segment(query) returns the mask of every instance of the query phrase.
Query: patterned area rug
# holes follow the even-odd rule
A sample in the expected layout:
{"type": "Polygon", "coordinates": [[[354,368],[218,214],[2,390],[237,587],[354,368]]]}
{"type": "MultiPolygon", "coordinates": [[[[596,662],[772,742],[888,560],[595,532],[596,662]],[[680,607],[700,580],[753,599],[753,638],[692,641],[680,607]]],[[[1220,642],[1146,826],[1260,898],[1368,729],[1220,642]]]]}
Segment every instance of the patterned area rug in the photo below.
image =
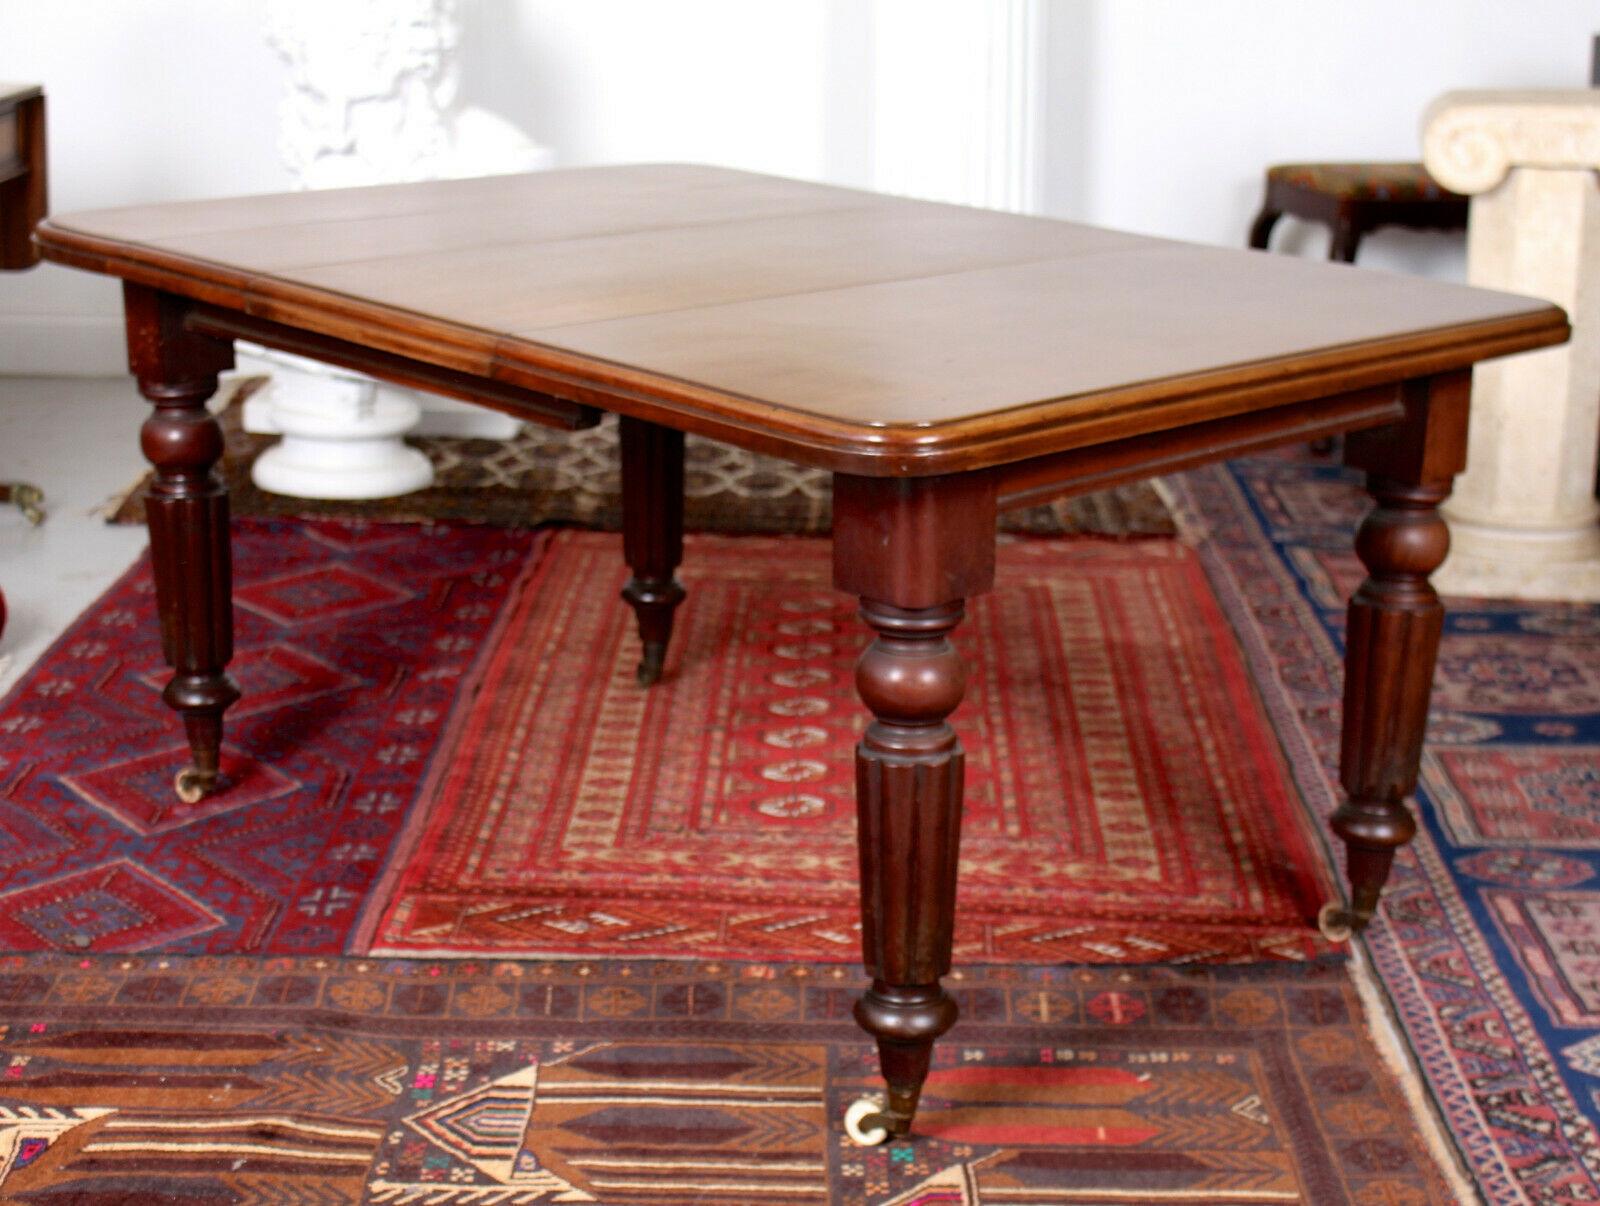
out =
{"type": "Polygon", "coordinates": [[[875,1058],[848,1015],[856,973],[834,965],[628,961],[497,964],[294,959],[39,957],[0,960],[0,1191],[7,1201],[35,1203],[366,1202],[439,1206],[573,1202],[999,1206],[1012,1203],[1295,1203],[1418,1206],[1456,1202],[1420,1142],[1396,1084],[1371,1047],[1343,967],[1317,963],[1226,968],[967,968],[952,983],[963,1019],[937,1050],[914,1142],[862,1150],[837,1125],[847,1103],[875,1087],[875,1058]]]}
{"type": "MultiPolygon", "coordinates": [[[[828,589],[824,540],[691,537],[684,575],[690,591],[666,681],[648,693],[632,683],[636,651],[616,536],[572,531],[543,535],[491,527],[256,520],[237,523],[238,677],[246,697],[230,714],[226,790],[186,808],[170,789],[182,742],[164,705],[148,567],[136,567],[0,703],[0,950],[365,953],[369,948],[461,954],[618,953],[858,959],[850,750],[864,715],[855,701],[850,665],[866,637],[847,599],[828,589]]],[[[1003,590],[975,605],[966,629],[974,681],[958,718],[968,736],[971,813],[962,892],[961,959],[1116,962],[1306,957],[1324,948],[1307,922],[1324,892],[1284,769],[1195,554],[1178,543],[1011,540],[1004,546],[1003,590]]]]}
{"type": "Polygon", "coordinates": [[[231,669],[246,697],[230,711],[223,767],[230,787],[192,807],[178,802],[170,781],[185,757],[182,735],[158,695],[169,674],[160,655],[149,561],[143,560],[76,622],[0,703],[0,950],[133,951],[138,949],[342,953],[353,918],[422,785],[439,733],[519,574],[548,537],[524,530],[477,526],[254,520],[234,524],[237,655],[231,669]]]}
{"type": "MultiPolygon", "coordinates": [[[[1574,1203],[1600,1200],[1600,606],[1451,600],[1420,791],[1421,833],[1397,864],[1383,910],[1367,937],[1371,955],[1436,1100],[1486,1198],[1493,1203],[1574,1203]]],[[[1333,808],[1344,599],[1362,575],[1349,536],[1367,506],[1354,477],[1337,468],[1264,456],[1187,475],[1177,482],[1181,505],[1196,515],[1213,584],[1234,622],[1306,800],[1318,816],[1333,808]]]]}
{"type": "MultiPolygon", "coordinates": [[[[614,531],[621,527],[620,464],[615,416],[607,416],[598,427],[578,432],[561,432],[530,425],[510,441],[437,437],[413,439],[435,464],[436,486],[396,498],[360,501],[305,500],[258,490],[249,476],[252,463],[278,437],[251,435],[243,429],[243,400],[267,382],[261,377],[244,379],[220,416],[227,450],[223,470],[235,516],[358,518],[391,521],[460,521],[525,526],[556,522],[614,531]]],[[[686,442],[685,521],[688,531],[766,534],[825,534],[831,527],[830,474],[690,435],[686,442]]],[[[1142,482],[1006,513],[1000,517],[1001,531],[1038,535],[1171,536],[1176,529],[1166,505],[1150,483],[1142,482]]],[[[143,480],[113,509],[112,523],[143,523],[143,480]]]]}
{"type": "MultiPolygon", "coordinates": [[[[630,611],[612,604],[626,577],[613,536],[560,532],[510,610],[425,795],[357,945],[381,953],[649,953],[779,958],[858,958],[853,744],[865,720],[853,687],[853,664],[866,639],[851,599],[829,588],[830,546],[820,539],[697,537],[688,543],[683,574],[688,589],[662,684],[642,692],[633,679],[638,650],[630,611]]],[[[1306,957],[1320,943],[1307,924],[1323,894],[1275,746],[1194,551],[1176,542],[1047,541],[1023,538],[1002,542],[995,594],[974,601],[956,639],[970,661],[968,696],[954,717],[968,752],[957,959],[1116,961],[1306,957]]]]}

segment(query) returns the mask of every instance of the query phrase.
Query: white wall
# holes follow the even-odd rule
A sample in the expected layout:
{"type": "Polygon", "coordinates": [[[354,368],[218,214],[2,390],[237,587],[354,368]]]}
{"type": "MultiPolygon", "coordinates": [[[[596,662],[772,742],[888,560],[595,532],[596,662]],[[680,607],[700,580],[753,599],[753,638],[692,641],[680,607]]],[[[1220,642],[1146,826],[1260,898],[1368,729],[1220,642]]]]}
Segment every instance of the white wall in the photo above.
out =
{"type": "MultiPolygon", "coordinates": [[[[1299,0],[1287,3],[1250,0],[1105,0],[1094,5],[1084,148],[1084,191],[1076,198],[1046,199],[1052,209],[1087,221],[1178,238],[1242,246],[1261,196],[1263,166],[1273,162],[1420,159],[1419,117],[1431,99],[1454,88],[1579,87],[1587,84],[1591,35],[1600,31],[1600,9],[1590,0],[1299,0]]],[[[1381,231],[1362,246],[1361,264],[1464,277],[1462,243],[1451,235],[1381,231]]],[[[1322,227],[1299,227],[1285,218],[1274,237],[1274,247],[1325,255],[1327,239],[1322,227]]]]}
{"type": "MultiPolygon", "coordinates": [[[[1589,38],[1600,22],[1592,0],[1003,0],[1042,12],[1036,205],[1041,212],[1175,237],[1240,246],[1259,197],[1262,168],[1271,161],[1417,157],[1417,117],[1431,97],[1454,87],[1573,86],[1586,82],[1589,38]]],[[[986,0],[463,0],[463,98],[506,114],[567,164],[681,158],[864,186],[883,181],[901,149],[884,143],[914,136],[935,180],[941,148],[975,162],[970,131],[944,136],[951,109],[936,102],[962,75],[930,57],[926,80],[914,82],[894,20],[948,21],[986,0]],[[930,104],[874,103],[875,79],[925,89],[930,104]]],[[[263,0],[0,0],[0,79],[44,82],[49,92],[53,209],[74,209],[286,188],[289,180],[277,157],[275,113],[284,71],[263,40],[263,0]]],[[[121,371],[117,292],[111,282],[50,266],[0,277],[0,371],[121,371]]],[[[1459,244],[1443,236],[1379,234],[1362,253],[1364,264],[1459,275],[1459,244]]],[[[1323,255],[1322,235],[1283,223],[1275,243],[1308,255],[1323,255]]],[[[962,53],[961,39],[927,38],[938,54],[962,53]]]]}
{"type": "Polygon", "coordinates": [[[827,174],[832,52],[829,42],[831,4],[826,0],[679,0],[478,0],[463,7],[463,98],[509,117],[539,142],[553,148],[560,164],[666,160],[702,161],[812,178],[827,174]]]}
{"type": "MultiPolygon", "coordinates": [[[[51,208],[60,212],[210,195],[268,191],[288,187],[274,149],[281,67],[262,39],[261,0],[0,0],[0,80],[45,84],[48,108],[51,208]]],[[[0,273],[0,372],[115,373],[123,371],[119,290],[112,280],[45,264],[24,274],[0,273]]]]}

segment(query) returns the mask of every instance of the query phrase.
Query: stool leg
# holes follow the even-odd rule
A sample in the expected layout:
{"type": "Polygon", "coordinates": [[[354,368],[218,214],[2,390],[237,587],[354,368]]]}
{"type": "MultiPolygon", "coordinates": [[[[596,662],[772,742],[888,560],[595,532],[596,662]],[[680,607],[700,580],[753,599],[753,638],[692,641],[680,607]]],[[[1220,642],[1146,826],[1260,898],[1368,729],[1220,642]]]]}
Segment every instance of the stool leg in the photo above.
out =
{"type": "Polygon", "coordinates": [[[1329,255],[1330,261],[1354,264],[1363,233],[1359,225],[1347,218],[1340,218],[1333,223],[1333,234],[1330,242],[1329,255]]]}
{"type": "Polygon", "coordinates": [[[1282,211],[1264,206],[1253,221],[1249,235],[1248,247],[1264,250],[1268,249],[1271,234],[1277,222],[1282,215],[1282,211]]]}

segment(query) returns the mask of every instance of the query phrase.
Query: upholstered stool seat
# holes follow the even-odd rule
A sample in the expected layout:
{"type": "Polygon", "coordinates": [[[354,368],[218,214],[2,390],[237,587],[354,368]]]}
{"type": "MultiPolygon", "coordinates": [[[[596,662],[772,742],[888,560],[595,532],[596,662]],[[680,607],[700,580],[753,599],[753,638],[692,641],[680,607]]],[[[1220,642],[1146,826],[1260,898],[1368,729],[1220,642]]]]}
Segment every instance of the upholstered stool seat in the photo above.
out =
{"type": "Polygon", "coordinates": [[[1362,237],[1372,230],[1389,225],[1450,230],[1466,228],[1468,199],[1441,187],[1419,163],[1324,163],[1276,165],[1267,170],[1264,203],[1250,230],[1250,247],[1265,249],[1276,221],[1285,214],[1331,226],[1333,235],[1328,258],[1353,263],[1362,237]]]}

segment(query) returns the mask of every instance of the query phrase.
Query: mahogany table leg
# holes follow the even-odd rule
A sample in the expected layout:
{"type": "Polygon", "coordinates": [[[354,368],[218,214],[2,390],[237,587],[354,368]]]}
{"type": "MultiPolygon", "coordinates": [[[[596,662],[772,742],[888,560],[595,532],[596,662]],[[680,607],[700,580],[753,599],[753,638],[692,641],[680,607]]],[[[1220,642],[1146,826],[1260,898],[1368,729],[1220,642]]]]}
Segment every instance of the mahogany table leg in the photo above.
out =
{"type": "Polygon", "coordinates": [[[178,773],[174,787],[184,801],[197,801],[218,785],[223,712],[239,697],[238,688],[224,670],[232,654],[231,578],[228,505],[225,487],[212,470],[224,447],[220,427],[204,405],[217,388],[217,374],[232,365],[232,343],[193,334],[182,327],[182,302],[141,286],[127,285],[124,293],[130,360],[141,392],[155,409],[141,427],[141,449],[156,471],[145,500],[164,656],[175,672],[163,693],[166,703],[181,715],[192,754],[192,764],[178,773]]]}
{"type": "Polygon", "coordinates": [[[939,982],[950,969],[964,764],[961,745],[947,718],[962,699],[966,679],[962,659],[947,637],[962,618],[964,597],[988,590],[993,578],[995,494],[992,479],[978,474],[928,479],[834,478],[834,574],[836,586],[861,597],[860,615],[876,635],[857,663],[857,690],[873,716],[856,750],[864,961],[872,983],[856,1005],[856,1020],[875,1038],[888,1091],[885,1102],[858,1101],[846,1116],[846,1127],[857,1142],[875,1142],[908,1133],[929,1068],[933,1044],[956,1021],[956,1006],[939,982]]]}
{"type": "Polygon", "coordinates": [[[1352,597],[1348,614],[1341,775],[1347,798],[1332,817],[1333,828],[1346,845],[1350,898],[1347,908],[1331,902],[1318,918],[1325,934],[1337,940],[1366,927],[1374,914],[1396,850],[1414,837],[1417,824],[1404,802],[1416,785],[1443,614],[1442,603],[1427,578],[1443,561],[1449,546],[1448,528],[1436,509],[1450,491],[1453,476],[1464,467],[1469,374],[1462,372],[1406,383],[1406,418],[1393,426],[1354,433],[1346,437],[1346,463],[1367,470],[1367,487],[1377,504],[1358,530],[1356,549],[1369,574],[1352,597]]]}
{"type": "Polygon", "coordinates": [[[636,613],[643,651],[636,675],[641,686],[650,686],[661,677],[676,608],[685,597],[685,590],[673,575],[683,556],[684,433],[625,415],[619,419],[621,447],[624,554],[633,575],[621,593],[636,613]]]}

